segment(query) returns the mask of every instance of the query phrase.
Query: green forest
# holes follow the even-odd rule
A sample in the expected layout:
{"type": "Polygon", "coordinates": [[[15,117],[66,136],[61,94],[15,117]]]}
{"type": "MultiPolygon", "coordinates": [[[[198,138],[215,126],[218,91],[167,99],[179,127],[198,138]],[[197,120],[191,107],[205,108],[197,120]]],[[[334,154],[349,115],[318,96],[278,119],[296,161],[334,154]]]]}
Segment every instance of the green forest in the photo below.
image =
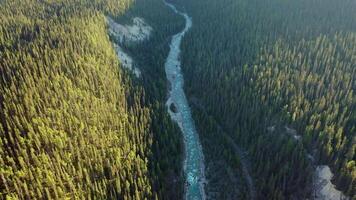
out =
{"type": "Polygon", "coordinates": [[[167,39],[180,24],[176,17],[159,0],[152,0],[149,4],[142,0],[134,2],[129,0],[74,0],[46,0],[42,1],[28,0],[2,0],[0,4],[0,164],[0,199],[180,199],[183,193],[181,167],[182,152],[180,134],[176,125],[171,122],[164,108],[165,80],[163,69],[159,68],[168,47],[167,39]],[[121,68],[108,34],[105,16],[109,15],[118,18],[129,17],[130,13],[147,18],[157,30],[150,43],[135,47],[138,59],[146,62],[144,67],[150,67],[152,71],[147,73],[144,80],[137,80],[128,72],[121,68]],[[165,30],[158,21],[157,9],[167,16],[164,26],[170,28],[165,30]]]}
{"type": "MultiPolygon", "coordinates": [[[[167,111],[180,112],[177,104],[165,105],[172,85],[167,81],[165,65],[172,47],[171,40],[184,29],[186,19],[168,7],[163,0],[0,0],[0,200],[35,199],[116,199],[124,200],[157,199],[175,200],[185,199],[190,184],[186,175],[186,157],[189,150],[184,147],[184,125],[174,122],[167,111]],[[152,27],[151,37],[139,43],[119,44],[131,56],[143,75],[137,78],[132,71],[124,67],[113,45],[118,39],[109,33],[108,16],[120,24],[130,24],[133,18],[139,17],[152,27]]],[[[321,200],[314,189],[318,166],[329,166],[333,176],[331,183],[350,200],[356,200],[356,0],[166,0],[192,19],[192,26],[181,39],[179,63],[184,79],[184,88],[204,154],[205,192],[206,199],[296,200],[303,199],[321,200]]]]}
{"type": "MultiPolygon", "coordinates": [[[[255,185],[258,199],[305,199],[312,196],[312,167],[317,164],[329,165],[335,175],[333,181],[340,190],[355,200],[356,192],[356,99],[355,95],[356,85],[356,1],[314,0],[296,0],[292,1],[276,0],[225,0],[219,1],[209,0],[175,1],[185,8],[192,18],[194,26],[185,38],[182,45],[182,59],[187,91],[195,113],[195,118],[207,154],[225,155],[224,161],[235,167],[239,172],[239,156],[227,150],[226,145],[220,141],[226,133],[241,147],[246,151],[255,185]],[[301,139],[296,140],[289,134],[290,130],[295,131],[301,139]]],[[[246,190],[235,191],[242,199],[246,198],[246,190]]],[[[220,181],[210,182],[212,188],[219,187],[220,181]]],[[[224,191],[218,199],[224,199],[224,191]]]]}

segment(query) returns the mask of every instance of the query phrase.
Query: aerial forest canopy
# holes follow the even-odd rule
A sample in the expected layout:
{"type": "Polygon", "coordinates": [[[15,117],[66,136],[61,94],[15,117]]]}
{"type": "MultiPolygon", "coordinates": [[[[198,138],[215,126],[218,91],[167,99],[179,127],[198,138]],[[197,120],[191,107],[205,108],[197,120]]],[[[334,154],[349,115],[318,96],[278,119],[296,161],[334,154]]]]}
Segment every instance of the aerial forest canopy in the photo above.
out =
{"type": "Polygon", "coordinates": [[[204,187],[195,189],[208,199],[251,199],[272,200],[323,199],[319,195],[339,195],[346,199],[356,200],[356,0],[169,0],[165,3],[161,0],[0,0],[0,199],[183,199],[192,184],[204,187]],[[150,28],[149,38],[136,43],[121,39],[111,32],[111,24],[140,32],[145,31],[131,23],[141,23],[150,28]],[[186,164],[192,149],[187,149],[184,131],[190,132],[195,140],[194,147],[200,150],[201,157],[189,157],[199,161],[200,166],[190,165],[187,169],[186,164]],[[127,60],[120,59],[118,48],[130,56],[133,66],[140,70],[141,76],[137,76],[125,66],[127,60]],[[179,95],[169,102],[172,89],[179,80],[179,95]],[[196,177],[188,176],[187,170],[204,174],[196,177]],[[191,128],[184,130],[183,114],[190,116],[184,122],[191,128]],[[169,77],[165,67],[171,64],[173,70],[169,77]],[[320,186],[326,182],[330,186],[327,192],[320,186]],[[169,63],[170,51],[175,59],[169,63]]]}
{"type": "MultiPolygon", "coordinates": [[[[173,199],[180,196],[180,164],[181,160],[179,132],[176,126],[168,120],[163,101],[156,97],[155,90],[162,90],[143,85],[138,79],[134,81],[130,75],[121,69],[107,30],[106,15],[114,16],[118,18],[128,11],[148,15],[147,19],[154,20],[158,17],[149,13],[155,13],[154,9],[165,8],[162,2],[153,0],[149,4],[143,1],[132,10],[132,0],[0,0],[0,199],[143,199],[148,198],[173,199]],[[165,184],[167,177],[177,180],[175,183],[165,184]],[[169,193],[169,185],[173,185],[177,194],[169,193]]],[[[162,43],[162,50],[168,47],[162,42],[171,32],[156,31],[158,36],[152,38],[155,42],[162,43]]],[[[174,18],[174,14],[167,14],[167,20],[174,18]]],[[[151,64],[152,68],[159,65],[151,64]]]]}
{"type": "MultiPolygon", "coordinates": [[[[239,161],[233,151],[227,150],[226,143],[217,142],[226,132],[241,147],[246,151],[246,156],[250,161],[252,176],[255,181],[258,199],[304,199],[313,195],[313,174],[315,165],[329,165],[334,175],[333,184],[351,198],[356,196],[356,96],[356,2],[352,0],[339,1],[335,0],[294,0],[290,1],[280,0],[176,0],[184,8],[193,19],[194,26],[183,41],[182,54],[182,65],[186,80],[186,89],[192,105],[203,142],[203,148],[209,154],[225,155],[225,161],[239,170],[239,161]]],[[[212,191],[221,184],[217,181],[209,183],[212,191]]],[[[223,193],[217,193],[217,198],[225,198],[223,193]]],[[[244,190],[239,195],[245,197],[244,190]]]]}

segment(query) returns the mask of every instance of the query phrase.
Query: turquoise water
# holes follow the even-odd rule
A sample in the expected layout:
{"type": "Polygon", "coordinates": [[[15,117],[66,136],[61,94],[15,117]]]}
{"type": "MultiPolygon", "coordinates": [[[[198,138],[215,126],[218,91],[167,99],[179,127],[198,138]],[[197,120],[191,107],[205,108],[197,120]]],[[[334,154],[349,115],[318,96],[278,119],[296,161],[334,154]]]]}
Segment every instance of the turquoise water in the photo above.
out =
{"type": "Polygon", "coordinates": [[[195,127],[194,121],[192,117],[190,108],[183,89],[184,80],[183,75],[181,72],[181,64],[179,60],[180,48],[181,41],[186,32],[192,27],[192,20],[188,15],[177,10],[172,4],[166,3],[174,12],[184,17],[186,22],[185,27],[182,31],[173,36],[170,46],[170,51],[165,64],[165,69],[167,78],[171,84],[171,88],[169,92],[169,97],[167,101],[167,107],[172,119],[178,123],[182,132],[184,138],[185,152],[184,170],[186,181],[185,195],[187,200],[196,200],[205,199],[204,186],[205,179],[204,172],[204,158],[198,134],[195,127]],[[177,108],[176,112],[172,112],[169,108],[173,102],[177,108]]]}

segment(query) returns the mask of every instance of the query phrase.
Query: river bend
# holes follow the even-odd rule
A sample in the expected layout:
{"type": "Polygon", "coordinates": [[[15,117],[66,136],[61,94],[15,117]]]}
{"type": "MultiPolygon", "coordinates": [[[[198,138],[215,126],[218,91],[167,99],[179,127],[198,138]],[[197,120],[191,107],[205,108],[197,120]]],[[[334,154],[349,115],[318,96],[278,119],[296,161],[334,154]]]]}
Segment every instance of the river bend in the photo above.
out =
{"type": "Polygon", "coordinates": [[[184,171],[186,180],[185,183],[185,195],[187,200],[198,200],[205,199],[204,185],[205,181],[204,168],[204,158],[198,134],[195,127],[194,121],[192,117],[190,108],[183,88],[184,80],[181,70],[181,64],[179,60],[181,42],[184,35],[192,26],[192,19],[187,14],[177,10],[172,4],[166,2],[166,5],[172,9],[176,13],[184,17],[186,22],[183,30],[172,37],[169,54],[165,63],[165,70],[167,78],[170,83],[170,89],[167,104],[168,111],[172,119],[177,122],[183,134],[185,150],[184,171]]]}

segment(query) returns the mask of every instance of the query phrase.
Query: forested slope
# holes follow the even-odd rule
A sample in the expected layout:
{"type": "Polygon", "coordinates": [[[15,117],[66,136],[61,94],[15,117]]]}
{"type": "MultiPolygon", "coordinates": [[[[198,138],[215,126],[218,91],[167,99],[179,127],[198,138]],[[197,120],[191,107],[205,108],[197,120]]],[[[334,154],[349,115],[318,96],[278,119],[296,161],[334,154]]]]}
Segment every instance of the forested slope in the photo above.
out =
{"type": "MultiPolygon", "coordinates": [[[[162,82],[148,74],[147,78],[153,81],[136,80],[121,68],[108,34],[105,15],[122,16],[133,3],[129,0],[104,0],[100,1],[78,0],[73,1],[61,0],[34,1],[30,0],[2,0],[0,4],[0,161],[0,199],[143,199],[148,198],[173,199],[180,196],[181,174],[181,152],[178,128],[169,120],[160,97],[156,95],[155,90],[161,90],[162,82]],[[174,181],[176,193],[169,192],[165,184],[174,181]],[[173,151],[177,152],[172,156],[168,155],[173,151]],[[169,180],[163,181],[167,176],[169,180]]],[[[155,4],[163,8],[163,2],[152,0],[151,4],[144,3],[147,8],[146,15],[153,10],[155,4]]],[[[158,40],[163,49],[169,47],[165,40],[170,31],[161,33],[158,40]]],[[[159,66],[153,63],[153,70],[159,66]]]]}
{"type": "MultiPolygon", "coordinates": [[[[304,199],[313,196],[312,179],[315,165],[329,165],[335,175],[333,182],[337,187],[351,198],[355,197],[356,185],[355,143],[356,101],[355,95],[356,83],[356,5],[355,1],[317,0],[297,0],[293,1],[271,0],[224,0],[220,1],[208,0],[176,0],[192,16],[194,25],[183,41],[182,50],[182,64],[186,79],[186,89],[190,97],[191,104],[195,109],[195,115],[205,150],[210,155],[223,155],[226,162],[240,171],[239,156],[230,150],[226,142],[217,142],[223,137],[222,130],[228,133],[240,147],[246,150],[246,156],[251,162],[250,170],[255,181],[259,199],[304,199]]],[[[220,183],[214,180],[209,182],[208,187],[218,187],[220,183]]]]}

